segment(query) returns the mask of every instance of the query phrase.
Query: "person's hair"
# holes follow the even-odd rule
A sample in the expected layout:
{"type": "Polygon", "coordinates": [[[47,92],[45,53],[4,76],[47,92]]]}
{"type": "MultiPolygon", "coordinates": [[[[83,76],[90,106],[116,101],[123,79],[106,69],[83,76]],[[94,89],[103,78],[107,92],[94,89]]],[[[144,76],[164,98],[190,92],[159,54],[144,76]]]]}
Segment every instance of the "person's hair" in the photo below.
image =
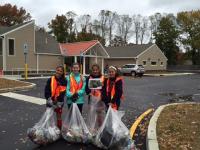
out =
{"type": "Polygon", "coordinates": [[[120,72],[118,68],[115,66],[110,66],[109,69],[114,69],[116,73],[115,76],[115,77],[119,77],[120,76],[120,72]]]}
{"type": "Polygon", "coordinates": [[[78,65],[80,69],[80,64],[76,62],[75,61],[72,65],[73,68],[75,65],[78,65]]]}
{"type": "Polygon", "coordinates": [[[62,77],[62,78],[66,78],[65,77],[64,67],[60,65],[56,67],[56,71],[58,68],[61,68],[63,72],[62,77]]]}

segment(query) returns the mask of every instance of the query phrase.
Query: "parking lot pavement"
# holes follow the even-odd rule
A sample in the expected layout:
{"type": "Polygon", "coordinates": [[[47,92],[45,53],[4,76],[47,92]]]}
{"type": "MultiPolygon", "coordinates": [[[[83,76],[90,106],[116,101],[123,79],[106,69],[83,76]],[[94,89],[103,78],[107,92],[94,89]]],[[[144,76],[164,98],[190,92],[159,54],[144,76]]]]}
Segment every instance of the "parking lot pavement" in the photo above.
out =
{"type": "MultiPolygon", "coordinates": [[[[122,102],[120,110],[125,110],[125,115],[122,119],[129,129],[136,117],[149,108],[156,108],[160,105],[164,104],[169,103],[171,98],[175,95],[190,95],[195,98],[194,101],[200,102],[200,75],[196,74],[196,75],[183,76],[165,77],[147,77],[137,78],[125,77],[124,87],[125,101],[122,102]]],[[[45,105],[37,105],[32,103],[21,101],[6,97],[0,96],[0,144],[2,150],[7,149],[24,150],[39,149],[43,150],[50,149],[77,149],[96,149],[91,146],[76,145],[66,143],[63,139],[46,147],[38,147],[29,140],[26,136],[26,132],[28,128],[33,126],[40,118],[45,109],[45,105]]],[[[29,91],[22,91],[17,93],[36,97],[43,98],[44,87],[47,79],[41,79],[37,80],[31,80],[29,81],[37,84],[36,88],[29,91]]],[[[84,107],[84,116],[87,109],[87,104],[84,107]]]]}

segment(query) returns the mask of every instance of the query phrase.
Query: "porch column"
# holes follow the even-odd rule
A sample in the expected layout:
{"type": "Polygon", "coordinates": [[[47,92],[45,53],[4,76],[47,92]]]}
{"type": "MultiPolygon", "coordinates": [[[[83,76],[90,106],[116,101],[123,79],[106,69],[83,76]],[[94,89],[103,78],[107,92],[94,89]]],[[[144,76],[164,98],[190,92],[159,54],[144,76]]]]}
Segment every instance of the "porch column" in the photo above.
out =
{"type": "Polygon", "coordinates": [[[77,56],[74,56],[74,62],[77,63],[77,56]]]}
{"type": "Polygon", "coordinates": [[[85,56],[83,56],[83,75],[85,75],[85,66],[86,68],[85,63],[85,56]]]}
{"type": "Polygon", "coordinates": [[[102,73],[103,75],[104,73],[104,58],[102,58],[102,68],[101,66],[102,70],[101,69],[102,73]]]}
{"type": "Polygon", "coordinates": [[[97,59],[97,55],[95,58],[95,63],[97,64],[98,63],[97,59]]]}
{"type": "Polygon", "coordinates": [[[37,70],[36,68],[37,71],[37,75],[39,71],[39,55],[37,53],[36,57],[37,61],[37,70]]]}
{"type": "Polygon", "coordinates": [[[2,41],[3,45],[3,49],[2,51],[3,59],[3,71],[6,71],[6,42],[5,35],[2,39],[3,43],[2,41]]]}

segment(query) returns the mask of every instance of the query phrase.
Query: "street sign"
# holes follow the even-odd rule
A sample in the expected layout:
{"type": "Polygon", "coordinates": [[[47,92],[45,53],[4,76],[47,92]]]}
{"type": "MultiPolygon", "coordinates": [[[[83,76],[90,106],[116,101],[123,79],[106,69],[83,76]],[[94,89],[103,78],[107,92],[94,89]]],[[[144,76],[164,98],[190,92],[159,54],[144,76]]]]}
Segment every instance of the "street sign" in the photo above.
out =
{"type": "Polygon", "coordinates": [[[29,44],[25,43],[23,49],[24,47],[24,55],[28,54],[28,45],[29,44]]]}

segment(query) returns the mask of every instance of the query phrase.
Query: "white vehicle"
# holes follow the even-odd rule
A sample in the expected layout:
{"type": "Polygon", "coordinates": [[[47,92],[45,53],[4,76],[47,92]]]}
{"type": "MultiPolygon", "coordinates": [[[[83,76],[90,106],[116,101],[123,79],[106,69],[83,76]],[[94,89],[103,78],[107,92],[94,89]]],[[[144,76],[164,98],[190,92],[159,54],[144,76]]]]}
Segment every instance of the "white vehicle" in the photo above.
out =
{"type": "Polygon", "coordinates": [[[119,67],[120,73],[125,74],[130,74],[132,76],[141,76],[139,77],[143,76],[143,75],[145,71],[144,67],[142,65],[132,64],[127,64],[125,65],[120,68],[119,67]]]}

